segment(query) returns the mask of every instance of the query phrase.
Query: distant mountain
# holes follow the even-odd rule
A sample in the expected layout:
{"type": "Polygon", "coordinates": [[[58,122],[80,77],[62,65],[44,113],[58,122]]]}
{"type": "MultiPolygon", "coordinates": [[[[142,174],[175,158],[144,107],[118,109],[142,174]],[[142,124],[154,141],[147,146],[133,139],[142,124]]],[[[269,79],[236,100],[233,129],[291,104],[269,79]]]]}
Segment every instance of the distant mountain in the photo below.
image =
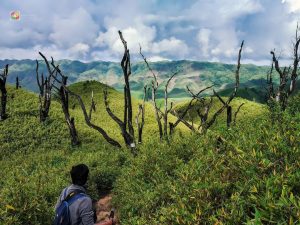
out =
{"type": "MultiPolygon", "coordinates": [[[[253,79],[255,80],[250,80],[244,83],[241,83],[239,88],[237,92],[237,97],[240,97],[248,100],[257,102],[262,103],[266,103],[267,99],[266,100],[267,92],[267,83],[266,79],[253,79]]],[[[230,96],[232,92],[234,89],[234,84],[229,84],[224,87],[224,89],[219,91],[219,95],[224,96],[230,96]]],[[[294,93],[293,94],[299,93],[300,89],[300,81],[299,79],[296,83],[296,88],[294,93]]]]}
{"type": "MultiPolygon", "coordinates": [[[[230,88],[235,81],[235,73],[236,65],[217,63],[180,60],[182,61],[166,61],[151,63],[150,64],[154,71],[158,74],[158,78],[161,88],[163,88],[166,81],[174,72],[179,72],[169,85],[170,97],[175,98],[187,97],[186,88],[187,84],[193,90],[198,90],[209,85],[215,84],[215,89],[219,91],[230,88]]],[[[63,60],[58,61],[63,73],[69,77],[68,82],[73,83],[85,80],[96,80],[111,86],[119,90],[123,89],[123,83],[122,70],[119,63],[101,61],[85,63],[79,61],[63,60]]],[[[5,64],[10,64],[8,82],[13,83],[18,75],[22,87],[36,92],[38,89],[36,82],[36,62],[33,60],[0,60],[0,68],[3,68],[5,64]]],[[[133,93],[136,97],[141,97],[144,84],[151,84],[152,76],[144,63],[140,62],[132,64],[131,86],[133,93]]],[[[266,77],[267,72],[269,68],[265,66],[246,65],[242,65],[240,72],[240,82],[243,84],[250,84],[266,77]]],[[[43,62],[40,60],[40,71],[46,73],[46,68],[43,62]]],[[[162,90],[157,95],[163,96],[162,90]]]]}

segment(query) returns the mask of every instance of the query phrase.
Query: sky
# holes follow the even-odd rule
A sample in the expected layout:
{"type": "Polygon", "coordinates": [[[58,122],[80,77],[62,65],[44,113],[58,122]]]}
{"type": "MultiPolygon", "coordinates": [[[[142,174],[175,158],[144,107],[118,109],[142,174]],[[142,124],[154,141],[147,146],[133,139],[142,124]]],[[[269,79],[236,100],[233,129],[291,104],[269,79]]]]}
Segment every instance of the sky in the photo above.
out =
{"type": "Polygon", "coordinates": [[[293,45],[297,23],[300,19],[300,0],[108,0],[0,0],[0,59],[34,59],[39,58],[38,51],[42,52],[49,57],[52,56],[56,59],[68,59],[86,61],[120,61],[123,53],[123,47],[118,35],[118,30],[122,31],[131,53],[132,61],[141,61],[139,54],[139,44],[141,44],[144,53],[149,61],[172,60],[179,60],[183,59],[201,61],[212,61],[228,63],[235,63],[241,41],[245,40],[242,63],[252,63],[258,65],[270,65],[271,61],[270,50],[275,49],[283,64],[288,64],[292,56],[293,45]],[[10,15],[12,11],[20,11],[20,20],[13,20],[10,15]]]}

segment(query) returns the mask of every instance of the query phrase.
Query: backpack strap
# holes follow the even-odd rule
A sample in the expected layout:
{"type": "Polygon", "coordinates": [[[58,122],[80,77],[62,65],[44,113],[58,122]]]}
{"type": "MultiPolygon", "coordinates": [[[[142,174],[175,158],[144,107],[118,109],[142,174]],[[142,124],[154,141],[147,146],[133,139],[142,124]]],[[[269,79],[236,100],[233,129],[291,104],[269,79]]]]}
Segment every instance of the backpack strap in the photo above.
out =
{"type": "Polygon", "coordinates": [[[68,204],[69,205],[70,205],[78,199],[82,197],[86,196],[85,192],[81,190],[76,190],[74,191],[73,191],[67,195],[63,201],[67,202],[68,204]]]}

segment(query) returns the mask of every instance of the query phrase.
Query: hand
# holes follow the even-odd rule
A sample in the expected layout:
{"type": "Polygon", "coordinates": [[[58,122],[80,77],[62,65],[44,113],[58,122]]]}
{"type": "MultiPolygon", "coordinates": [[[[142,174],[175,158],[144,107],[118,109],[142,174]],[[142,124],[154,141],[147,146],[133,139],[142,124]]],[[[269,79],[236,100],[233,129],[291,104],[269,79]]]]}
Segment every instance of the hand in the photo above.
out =
{"type": "Polygon", "coordinates": [[[109,218],[111,219],[112,223],[112,225],[115,225],[116,223],[115,219],[114,218],[115,210],[113,207],[110,213],[109,218]]]}
{"type": "Polygon", "coordinates": [[[116,223],[115,219],[113,218],[111,218],[112,224],[113,225],[117,224],[116,223]]]}

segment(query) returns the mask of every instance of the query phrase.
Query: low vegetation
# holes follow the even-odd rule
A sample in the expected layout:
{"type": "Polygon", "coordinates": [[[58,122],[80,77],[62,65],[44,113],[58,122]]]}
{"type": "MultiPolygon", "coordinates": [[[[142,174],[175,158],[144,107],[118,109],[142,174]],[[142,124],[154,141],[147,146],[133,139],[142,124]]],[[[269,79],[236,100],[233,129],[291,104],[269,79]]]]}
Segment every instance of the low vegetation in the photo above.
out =
{"type": "MultiPolygon", "coordinates": [[[[89,182],[89,190],[93,198],[97,199],[103,194],[112,191],[114,204],[117,208],[122,224],[193,224],[197,223],[210,224],[264,224],[268,223],[295,224],[299,223],[300,205],[299,191],[300,125],[299,95],[294,97],[292,102],[284,112],[279,109],[271,114],[266,106],[237,98],[232,103],[233,109],[242,102],[247,103],[241,108],[236,125],[227,130],[225,118],[226,114],[220,116],[213,128],[203,135],[192,134],[182,124],[176,131],[169,144],[159,141],[156,122],[153,116],[154,112],[150,104],[146,103],[144,144],[138,147],[138,155],[134,158],[127,148],[115,148],[106,143],[100,135],[86,125],[80,107],[74,99],[70,100],[70,114],[74,116],[81,145],[75,148],[71,147],[68,129],[60,104],[54,100],[51,105],[50,116],[42,125],[39,121],[39,107],[38,96],[25,90],[8,87],[8,99],[7,110],[9,117],[0,123],[1,160],[0,167],[0,219],[0,224],[49,224],[54,212],[53,207],[60,190],[69,183],[68,173],[72,165],[85,162],[91,169],[91,178],[89,182]],[[218,142],[218,137],[222,137],[222,142],[218,142]]],[[[91,119],[96,123],[100,124],[112,135],[121,141],[122,137],[117,126],[106,113],[103,100],[103,90],[105,86],[96,82],[82,82],[70,86],[71,90],[81,95],[86,105],[90,105],[91,92],[93,89],[96,108],[91,119]]],[[[123,95],[108,87],[111,109],[121,116],[122,112],[118,111],[123,105],[123,95]]],[[[138,111],[137,106],[138,100],[133,100],[134,117],[138,111]]],[[[175,108],[181,109],[185,104],[179,104],[175,108]]]]}

